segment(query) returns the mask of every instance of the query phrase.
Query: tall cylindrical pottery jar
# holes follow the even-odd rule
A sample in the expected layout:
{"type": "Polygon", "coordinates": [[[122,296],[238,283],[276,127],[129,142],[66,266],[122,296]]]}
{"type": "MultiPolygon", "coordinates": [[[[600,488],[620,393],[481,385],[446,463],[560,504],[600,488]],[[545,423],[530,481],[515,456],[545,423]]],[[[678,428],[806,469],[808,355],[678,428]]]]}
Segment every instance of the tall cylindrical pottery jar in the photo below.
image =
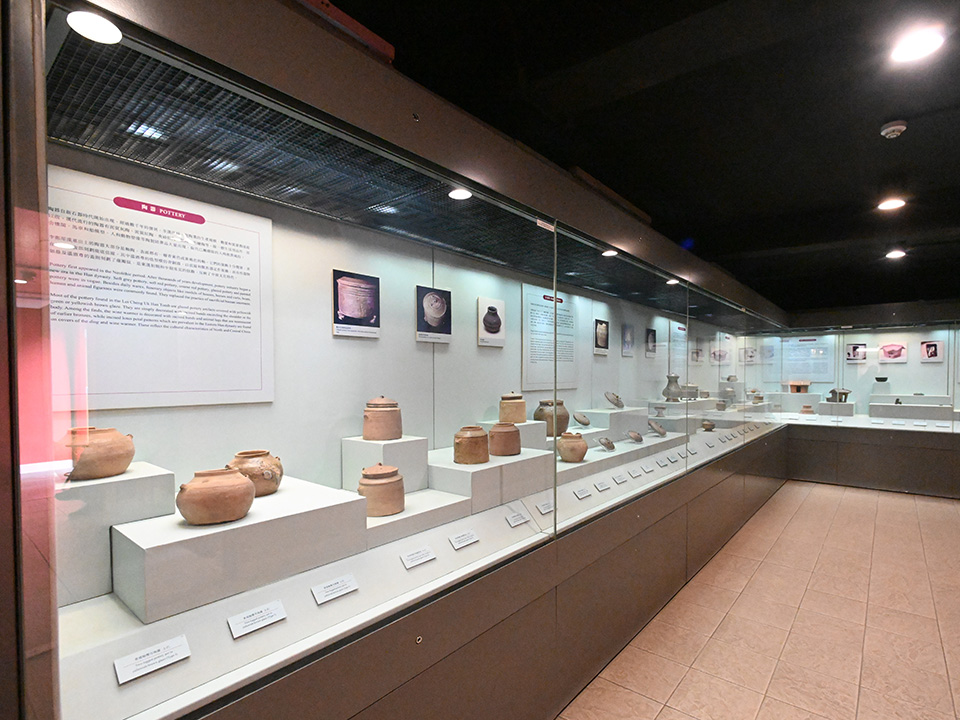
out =
{"type": "Polygon", "coordinates": [[[377,289],[376,285],[364,279],[346,276],[337,279],[338,318],[342,320],[346,318],[371,322],[375,321],[377,289]]]}
{"type": "Polygon", "coordinates": [[[541,400],[538,407],[534,413],[534,420],[546,421],[546,436],[551,437],[559,436],[568,429],[570,417],[569,412],[565,407],[562,400],[557,400],[555,408],[553,400],[541,400]]]}
{"type": "Polygon", "coordinates": [[[580,463],[584,458],[587,451],[587,443],[582,437],[580,433],[573,433],[565,432],[557,439],[557,449],[562,461],[570,463],[580,463]]]}
{"type": "Polygon", "coordinates": [[[97,479],[119,475],[126,471],[132,461],[135,451],[132,435],[125,435],[113,428],[80,427],[69,430],[66,442],[71,449],[73,468],[67,477],[71,481],[97,479]]]}
{"type": "Polygon", "coordinates": [[[519,455],[521,452],[521,439],[519,430],[512,422],[498,422],[491,429],[489,433],[489,451],[490,455],[499,456],[508,456],[519,455]]]}
{"type": "Polygon", "coordinates": [[[400,408],[397,401],[380,396],[367,402],[363,417],[363,432],[362,436],[364,440],[382,441],[402,438],[402,424],[400,408]]]}
{"type": "Polygon", "coordinates": [[[509,393],[501,396],[499,407],[499,422],[522,423],[527,421],[526,412],[526,402],[523,398],[522,394],[513,393],[509,393]]]}
{"type": "Polygon", "coordinates": [[[684,393],[679,383],[679,375],[675,373],[667,373],[667,384],[662,392],[662,394],[668,402],[678,402],[684,393]]]}
{"type": "Polygon", "coordinates": [[[454,462],[460,464],[481,464],[489,461],[489,450],[487,433],[479,426],[463,426],[454,436],[454,462]]]}
{"type": "Polygon", "coordinates": [[[378,464],[362,469],[362,475],[357,492],[367,498],[366,512],[368,517],[380,517],[396,514],[403,511],[405,503],[403,476],[399,474],[398,467],[378,464]]]}
{"type": "Polygon", "coordinates": [[[189,525],[207,525],[235,521],[247,515],[255,497],[256,489],[252,481],[236,470],[225,468],[213,470],[198,471],[190,482],[182,485],[176,499],[176,506],[189,525]]]}
{"type": "Polygon", "coordinates": [[[237,452],[235,456],[225,467],[236,470],[253,481],[256,489],[256,497],[266,496],[276,492],[283,477],[283,469],[280,459],[271,455],[268,450],[250,450],[237,452]]]}

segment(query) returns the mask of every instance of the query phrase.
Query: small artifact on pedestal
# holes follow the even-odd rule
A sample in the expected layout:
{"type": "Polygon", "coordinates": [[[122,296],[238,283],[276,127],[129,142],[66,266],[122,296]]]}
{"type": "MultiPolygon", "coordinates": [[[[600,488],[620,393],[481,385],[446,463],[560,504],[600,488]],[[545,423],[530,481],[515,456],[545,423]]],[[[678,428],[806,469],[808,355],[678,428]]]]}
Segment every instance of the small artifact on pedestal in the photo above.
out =
{"type": "Polygon", "coordinates": [[[400,439],[402,435],[402,424],[400,408],[397,401],[380,396],[367,402],[363,417],[363,431],[362,436],[364,440],[381,441],[400,439]]]}
{"type": "Polygon", "coordinates": [[[665,417],[664,412],[667,408],[664,406],[653,406],[656,413],[655,417],[660,418],[665,417]]]}
{"type": "Polygon", "coordinates": [[[675,373],[668,373],[666,377],[668,382],[662,392],[662,394],[668,402],[679,402],[683,392],[679,384],[679,375],[675,373]]]}
{"type": "Polygon", "coordinates": [[[70,429],[64,442],[71,450],[73,469],[67,476],[69,481],[98,479],[121,474],[127,470],[135,453],[132,435],[124,435],[114,428],[79,427],[70,429]]]}
{"type": "Polygon", "coordinates": [[[812,408],[812,405],[802,405],[801,409],[800,414],[807,414],[811,415],[815,413],[814,412],[812,408]]]}
{"type": "Polygon", "coordinates": [[[849,395],[851,391],[846,389],[834,388],[830,390],[827,398],[827,402],[838,403],[846,403],[849,395]]]}
{"type": "Polygon", "coordinates": [[[887,376],[876,376],[874,380],[878,383],[885,383],[889,380],[887,376]]]}
{"type": "Polygon", "coordinates": [[[753,396],[752,404],[756,404],[754,405],[761,404],[764,400],[764,396],[762,395],[757,395],[759,394],[753,396]]]}
{"type": "Polygon", "coordinates": [[[727,403],[723,400],[718,400],[716,404],[716,410],[719,411],[725,411],[727,407],[727,403]]]}
{"type": "Polygon", "coordinates": [[[598,442],[605,450],[611,451],[615,449],[615,445],[609,438],[605,437],[598,438],[598,442]]]}
{"type": "Polygon", "coordinates": [[[403,477],[399,472],[397,467],[378,464],[362,469],[362,475],[357,492],[367,498],[366,513],[368,517],[380,517],[396,514],[403,511],[405,504],[403,477]]]}
{"type": "Polygon", "coordinates": [[[573,417],[576,422],[582,426],[590,426],[591,422],[588,416],[582,413],[578,412],[574,412],[573,417]]]}
{"type": "Polygon", "coordinates": [[[526,403],[521,394],[511,392],[501,396],[499,407],[499,422],[522,423],[526,422],[526,403]]]}
{"type": "Polygon", "coordinates": [[[481,464],[489,461],[489,450],[487,433],[479,426],[463,426],[454,436],[454,462],[460,464],[481,464]]]}
{"type": "Polygon", "coordinates": [[[903,404],[900,398],[896,398],[894,404],[897,405],[901,405],[903,404]]]}
{"type": "Polygon", "coordinates": [[[728,375],[726,379],[727,382],[737,382],[738,380],[738,376],[736,375],[728,375]]]}
{"type": "Polygon", "coordinates": [[[559,453],[561,461],[571,463],[577,463],[583,460],[587,451],[587,443],[579,433],[574,433],[564,432],[557,440],[557,449],[559,453]]]}
{"type": "Polygon", "coordinates": [[[657,434],[661,437],[665,437],[666,431],[660,424],[653,420],[648,420],[648,424],[651,430],[657,434]]]}
{"type": "Polygon", "coordinates": [[[805,380],[797,380],[793,381],[789,381],[788,383],[791,393],[806,393],[808,392],[811,381],[805,380]]]}
{"type": "Polygon", "coordinates": [[[609,391],[604,393],[605,398],[618,409],[624,409],[624,404],[620,396],[615,393],[609,391]]]}
{"type": "Polygon", "coordinates": [[[628,437],[635,442],[639,443],[643,443],[643,435],[639,432],[634,430],[630,430],[626,432],[628,437]]]}
{"type": "Polygon", "coordinates": [[[502,324],[502,320],[498,314],[498,310],[496,306],[488,306],[487,311],[481,320],[485,331],[491,334],[495,334],[500,331],[502,324]]]}
{"type": "Polygon", "coordinates": [[[559,436],[568,429],[570,417],[569,412],[565,407],[562,400],[557,400],[557,405],[555,409],[553,400],[540,400],[538,408],[534,411],[533,420],[546,421],[546,436],[551,437],[559,436]]]}
{"type": "Polygon", "coordinates": [[[700,390],[699,395],[700,399],[705,399],[710,397],[710,392],[706,390],[700,390]]]}
{"type": "Polygon", "coordinates": [[[702,427],[705,432],[711,432],[715,429],[716,425],[714,421],[708,420],[704,420],[702,423],[702,427]]]}
{"type": "Polygon", "coordinates": [[[224,468],[196,472],[192,480],[181,486],[176,499],[176,506],[189,525],[207,525],[235,521],[246,516],[255,498],[256,490],[254,482],[235,469],[224,468]]]}
{"type": "Polygon", "coordinates": [[[489,454],[496,456],[508,456],[519,455],[521,452],[521,438],[519,429],[512,422],[498,422],[490,429],[488,438],[489,448],[489,454]]]}
{"type": "Polygon", "coordinates": [[[225,467],[236,470],[253,481],[256,491],[256,497],[268,495],[276,492],[283,477],[283,469],[280,459],[271,455],[268,450],[251,450],[237,452],[235,456],[225,467]]]}

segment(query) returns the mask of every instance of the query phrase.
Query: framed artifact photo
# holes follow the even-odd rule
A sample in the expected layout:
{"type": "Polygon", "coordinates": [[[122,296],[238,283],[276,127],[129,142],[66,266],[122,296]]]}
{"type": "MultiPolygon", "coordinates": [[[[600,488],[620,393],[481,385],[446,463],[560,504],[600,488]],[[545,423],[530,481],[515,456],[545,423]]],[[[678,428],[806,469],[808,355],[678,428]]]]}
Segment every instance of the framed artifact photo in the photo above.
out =
{"type": "Polygon", "coordinates": [[[723,343],[715,341],[711,341],[709,354],[710,364],[716,366],[729,365],[731,362],[731,354],[729,350],[725,348],[723,343]]]}
{"type": "Polygon", "coordinates": [[[416,286],[416,338],[417,342],[449,343],[451,339],[451,291],[421,286],[416,286]]]}
{"type": "Polygon", "coordinates": [[[945,343],[942,341],[922,341],[920,344],[920,363],[940,363],[944,362],[945,354],[945,343]]]}
{"type": "Polygon", "coordinates": [[[333,274],[333,336],[348,336],[372,338],[380,338],[380,278],[334,269],[333,274]]]}
{"type": "Polygon", "coordinates": [[[847,343],[845,350],[845,362],[851,364],[858,364],[866,362],[866,357],[867,347],[866,343],[847,343]]]}
{"type": "Polygon", "coordinates": [[[506,329],[504,317],[505,307],[505,300],[483,297],[478,297],[477,341],[479,346],[498,347],[503,347],[505,343],[506,329]]]}
{"type": "Polygon", "coordinates": [[[635,333],[635,326],[632,324],[621,324],[621,357],[634,357],[635,333]]]}
{"type": "Polygon", "coordinates": [[[901,343],[887,343],[879,347],[879,364],[907,363],[908,358],[908,350],[907,346],[901,343]]]}
{"type": "Polygon", "coordinates": [[[651,358],[656,356],[657,352],[657,333],[655,328],[647,328],[645,335],[645,357],[651,358]]]}
{"type": "Polygon", "coordinates": [[[760,360],[760,354],[757,348],[753,347],[743,347],[739,349],[740,364],[745,365],[751,365],[758,364],[760,360]]]}
{"type": "Polygon", "coordinates": [[[594,324],[594,355],[608,355],[609,349],[609,335],[610,325],[609,321],[600,319],[595,319],[594,324]]]}

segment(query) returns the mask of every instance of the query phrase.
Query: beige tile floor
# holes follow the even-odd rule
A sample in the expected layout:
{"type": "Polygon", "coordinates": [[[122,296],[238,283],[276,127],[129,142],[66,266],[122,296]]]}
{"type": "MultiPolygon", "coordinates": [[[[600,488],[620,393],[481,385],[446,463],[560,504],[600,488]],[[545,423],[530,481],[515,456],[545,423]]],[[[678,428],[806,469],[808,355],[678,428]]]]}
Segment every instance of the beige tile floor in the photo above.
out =
{"type": "Polygon", "coordinates": [[[559,716],[568,720],[957,720],[960,714],[960,501],[797,482],[785,484],[559,716]]]}

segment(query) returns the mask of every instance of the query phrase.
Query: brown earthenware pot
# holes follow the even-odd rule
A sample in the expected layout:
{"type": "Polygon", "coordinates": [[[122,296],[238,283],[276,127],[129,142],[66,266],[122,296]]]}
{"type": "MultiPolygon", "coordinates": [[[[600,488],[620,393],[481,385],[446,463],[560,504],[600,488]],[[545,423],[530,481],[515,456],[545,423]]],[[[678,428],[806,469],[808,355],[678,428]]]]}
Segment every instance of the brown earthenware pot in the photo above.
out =
{"type": "Polygon", "coordinates": [[[509,456],[521,454],[521,439],[519,430],[512,422],[498,422],[493,426],[489,432],[488,440],[489,446],[489,454],[496,456],[509,456]]]}
{"type": "Polygon", "coordinates": [[[364,440],[382,441],[398,439],[402,438],[402,424],[400,408],[397,401],[380,396],[367,402],[363,417],[363,432],[362,436],[364,440]]]}
{"type": "Polygon", "coordinates": [[[236,470],[225,468],[213,470],[198,471],[190,482],[182,485],[176,499],[176,505],[186,521],[192,525],[204,525],[229,522],[241,519],[247,514],[253,502],[256,491],[253,481],[236,470]]]}
{"type": "Polygon", "coordinates": [[[513,393],[509,393],[501,396],[499,408],[499,422],[522,423],[527,421],[526,412],[526,402],[523,398],[522,394],[513,393]]]}
{"type": "Polygon", "coordinates": [[[712,432],[716,426],[715,422],[708,420],[704,420],[702,423],[702,427],[705,432],[712,432]]]}
{"type": "Polygon", "coordinates": [[[575,463],[581,462],[584,458],[587,451],[587,443],[579,433],[573,433],[565,432],[557,439],[557,448],[562,462],[575,463]]]}
{"type": "Polygon", "coordinates": [[[546,434],[549,438],[561,435],[568,429],[570,417],[569,412],[565,407],[562,400],[557,400],[556,414],[554,404],[552,400],[541,400],[538,407],[534,412],[534,420],[545,421],[547,425],[546,430],[546,434]],[[554,423],[554,415],[556,415],[556,423],[554,423]]]}
{"type": "Polygon", "coordinates": [[[236,470],[253,481],[256,489],[256,497],[259,497],[276,493],[283,476],[283,469],[280,459],[271,455],[268,450],[250,450],[237,452],[235,456],[225,467],[236,470]]]}
{"type": "Polygon", "coordinates": [[[366,513],[368,517],[380,517],[396,514],[403,511],[405,504],[403,477],[399,472],[397,467],[378,464],[362,469],[362,475],[357,492],[367,498],[366,513]]]}
{"type": "Polygon", "coordinates": [[[73,470],[67,475],[70,481],[97,479],[118,475],[126,471],[132,461],[135,451],[132,435],[124,435],[114,428],[79,427],[70,429],[65,443],[70,447],[73,461],[73,470]]]}
{"type": "Polygon", "coordinates": [[[481,464],[489,461],[489,450],[487,433],[479,426],[464,426],[454,436],[454,462],[461,464],[481,464]]]}

